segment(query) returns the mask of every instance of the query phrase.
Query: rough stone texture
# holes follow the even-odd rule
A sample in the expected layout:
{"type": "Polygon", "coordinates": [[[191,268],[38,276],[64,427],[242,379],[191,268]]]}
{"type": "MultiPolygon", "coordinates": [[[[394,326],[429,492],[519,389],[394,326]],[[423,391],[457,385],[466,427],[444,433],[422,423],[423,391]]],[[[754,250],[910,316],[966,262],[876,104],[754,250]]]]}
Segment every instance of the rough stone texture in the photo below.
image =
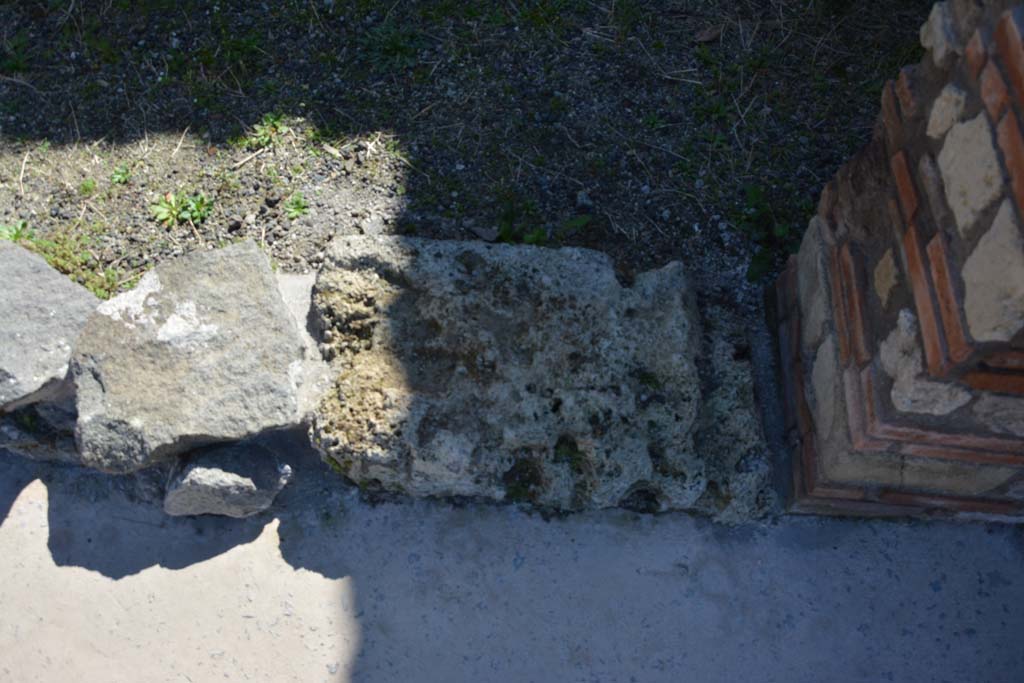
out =
{"type": "Polygon", "coordinates": [[[49,266],[41,257],[9,242],[0,241],[0,277],[4,290],[0,300],[0,411],[9,411],[32,402],[52,398],[63,392],[73,344],[86,321],[99,302],[92,294],[49,266]]]}
{"type": "Polygon", "coordinates": [[[1007,199],[1002,204],[990,228],[980,239],[974,250],[965,262],[962,273],[966,291],[964,303],[968,323],[972,336],[979,341],[1009,341],[1024,325],[1024,242],[1011,202],[1007,199]]]}
{"type": "Polygon", "coordinates": [[[994,432],[1024,437],[1024,398],[987,393],[983,393],[971,408],[975,417],[994,432]]]}
{"type": "Polygon", "coordinates": [[[331,384],[330,370],[319,351],[318,342],[313,336],[310,326],[314,320],[312,308],[312,294],[316,279],[316,273],[298,274],[277,273],[276,277],[279,290],[286,306],[291,314],[301,337],[303,348],[302,370],[299,382],[299,411],[302,421],[310,420],[314,410],[321,397],[331,384]]]}
{"type": "Polygon", "coordinates": [[[205,450],[186,459],[179,471],[173,474],[168,484],[163,504],[164,511],[171,516],[186,516],[206,514],[243,518],[251,516],[269,508],[277,495],[291,479],[292,471],[290,465],[279,463],[274,453],[254,443],[243,443],[205,450]]]}
{"type": "Polygon", "coordinates": [[[983,112],[969,121],[957,124],[948,133],[944,146],[938,156],[938,161],[945,187],[945,194],[954,215],[960,234],[966,237],[980,214],[998,198],[1002,189],[1002,174],[993,144],[991,127],[983,112]]]}
{"type": "Polygon", "coordinates": [[[297,383],[302,373],[302,339],[279,293],[267,257],[250,241],[219,250],[197,253],[161,265],[143,277],[136,288],[101,305],[83,330],[71,364],[77,392],[78,416],[76,438],[84,464],[110,471],[130,471],[205,444],[238,439],[266,430],[298,423],[297,383]]]}
{"type": "Polygon", "coordinates": [[[697,360],[703,376],[711,378],[705,385],[695,444],[703,463],[703,473],[708,482],[705,492],[692,509],[713,516],[716,521],[727,523],[743,522],[778,511],[780,502],[771,483],[771,455],[765,441],[761,423],[761,413],[755,398],[755,386],[751,347],[759,342],[751,337],[748,319],[732,306],[723,306],[706,301],[701,305],[704,339],[697,360]]]}
{"type": "Polygon", "coordinates": [[[928,380],[922,377],[923,368],[922,353],[917,338],[918,331],[916,318],[910,310],[900,310],[897,326],[880,345],[880,360],[885,371],[894,380],[891,395],[894,406],[900,411],[935,415],[946,415],[971,400],[971,393],[956,385],[928,380]]]}
{"type": "Polygon", "coordinates": [[[312,431],[313,442],[351,478],[364,485],[419,495],[459,495],[532,502],[565,510],[622,505],[644,509],[688,508],[709,492],[708,465],[693,443],[702,401],[695,359],[701,339],[689,287],[678,262],[639,276],[630,288],[618,284],[607,256],[583,249],[553,249],[380,237],[338,238],[332,243],[316,285],[315,303],[338,380],[319,408],[312,431]]]}
{"type": "Polygon", "coordinates": [[[920,30],[920,41],[923,47],[929,50],[935,64],[943,68],[948,67],[962,50],[959,42],[953,17],[948,2],[944,1],[933,5],[929,18],[922,26],[920,30]]]}
{"type": "Polygon", "coordinates": [[[952,84],[948,84],[941,92],[932,105],[927,128],[927,136],[936,139],[941,138],[954,124],[958,122],[962,114],[966,100],[966,94],[963,90],[952,84]]]}
{"type": "Polygon", "coordinates": [[[888,249],[880,260],[875,268],[873,276],[873,281],[876,293],[882,303],[883,308],[887,306],[890,295],[897,283],[898,279],[898,271],[893,254],[892,249],[888,249]]]}

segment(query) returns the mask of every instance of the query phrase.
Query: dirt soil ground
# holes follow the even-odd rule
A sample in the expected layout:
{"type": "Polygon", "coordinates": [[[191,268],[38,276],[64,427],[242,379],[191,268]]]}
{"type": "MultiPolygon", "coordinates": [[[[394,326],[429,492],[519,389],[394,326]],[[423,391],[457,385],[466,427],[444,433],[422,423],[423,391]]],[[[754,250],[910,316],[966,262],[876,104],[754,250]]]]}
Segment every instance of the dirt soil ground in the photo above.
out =
{"type": "Polygon", "coordinates": [[[531,0],[512,2],[291,0],[273,3],[184,0],[30,1],[0,4],[0,232],[44,253],[54,264],[104,297],[130,286],[142,272],[164,258],[250,236],[265,247],[283,270],[315,270],[326,242],[336,233],[390,233],[592,247],[612,254],[625,277],[676,258],[687,263],[706,296],[726,304],[757,306],[756,287],[796,244],[825,179],[870,135],[882,82],[919,56],[916,32],[926,15],[929,1],[863,3],[846,0],[643,1],[531,0]]]}

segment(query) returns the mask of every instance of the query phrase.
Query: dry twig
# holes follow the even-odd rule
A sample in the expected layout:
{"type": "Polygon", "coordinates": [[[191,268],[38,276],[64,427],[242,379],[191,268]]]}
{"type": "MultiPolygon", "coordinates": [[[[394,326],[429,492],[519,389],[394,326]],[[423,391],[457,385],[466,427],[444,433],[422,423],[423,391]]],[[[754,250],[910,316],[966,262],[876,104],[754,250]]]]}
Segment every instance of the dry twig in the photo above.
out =
{"type": "Polygon", "coordinates": [[[263,147],[254,152],[232,166],[232,170],[238,170],[246,164],[259,156],[264,153],[268,149],[265,147],[263,147]]]}
{"type": "Polygon", "coordinates": [[[24,197],[25,193],[23,180],[24,178],[27,161],[29,157],[30,152],[26,151],[21,166],[19,177],[19,196],[24,197]]]}

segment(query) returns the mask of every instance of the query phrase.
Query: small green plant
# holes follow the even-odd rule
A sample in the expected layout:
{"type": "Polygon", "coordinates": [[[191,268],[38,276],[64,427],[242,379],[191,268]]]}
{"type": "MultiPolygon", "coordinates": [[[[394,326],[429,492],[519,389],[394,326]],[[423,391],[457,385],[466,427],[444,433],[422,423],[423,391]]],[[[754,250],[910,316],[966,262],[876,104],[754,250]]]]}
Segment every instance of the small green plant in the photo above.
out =
{"type": "Polygon", "coordinates": [[[563,462],[569,464],[571,470],[577,474],[582,473],[587,464],[587,459],[585,454],[579,447],[576,441],[569,436],[563,435],[557,441],[554,450],[554,462],[559,463],[563,462]]]}
{"type": "Polygon", "coordinates": [[[417,34],[394,23],[387,21],[369,30],[367,34],[369,52],[374,62],[386,67],[396,70],[407,68],[413,66],[417,63],[417,55],[420,45],[420,39],[417,34]]]}
{"type": "Polygon", "coordinates": [[[544,484],[542,471],[539,464],[535,460],[528,458],[523,458],[517,460],[503,476],[502,480],[505,488],[505,500],[510,502],[527,503],[536,501],[544,484]]]}
{"type": "Polygon", "coordinates": [[[27,58],[30,39],[29,34],[23,29],[9,38],[6,45],[0,45],[0,73],[11,74],[28,71],[29,62],[27,58]]]}
{"type": "Polygon", "coordinates": [[[538,246],[545,244],[548,238],[547,231],[542,227],[538,227],[522,235],[522,242],[526,244],[538,246]]]}
{"type": "Polygon", "coordinates": [[[294,192],[284,204],[284,208],[286,215],[289,219],[294,220],[306,215],[309,209],[309,206],[301,192],[294,192]]]}
{"type": "Polygon", "coordinates": [[[641,384],[649,389],[656,390],[661,390],[663,386],[657,375],[650,371],[645,369],[640,369],[635,374],[638,380],[641,384]]]}
{"type": "Polygon", "coordinates": [[[128,166],[122,165],[115,168],[111,175],[110,179],[113,184],[123,185],[128,183],[131,177],[131,171],[128,166]]]}
{"type": "Polygon", "coordinates": [[[710,47],[706,45],[699,45],[695,50],[695,55],[698,61],[705,67],[713,67],[718,63],[718,59],[712,51],[710,47]]]}
{"type": "Polygon", "coordinates": [[[264,115],[260,122],[254,125],[252,130],[245,140],[245,145],[251,149],[261,149],[272,146],[278,143],[282,136],[291,132],[291,128],[285,124],[283,115],[275,113],[269,113],[264,115]]]}
{"type": "Polygon", "coordinates": [[[651,130],[656,130],[664,126],[665,122],[656,112],[652,112],[645,115],[642,122],[645,127],[651,130]]]}
{"type": "Polygon", "coordinates": [[[188,197],[183,195],[168,192],[155,204],[151,205],[150,210],[155,219],[166,226],[170,226],[181,223],[189,223],[193,224],[200,223],[207,219],[212,211],[213,203],[202,193],[188,197]]]}
{"type": "MultiPolygon", "coordinates": [[[[51,267],[67,275],[102,299],[107,299],[114,295],[121,284],[121,272],[112,268],[103,268],[93,255],[90,248],[93,237],[84,231],[66,228],[53,233],[44,238],[33,237],[25,241],[24,245],[44,258],[51,267]]],[[[97,227],[96,232],[103,231],[97,227]]]]}
{"type": "Polygon", "coordinates": [[[183,220],[181,217],[185,209],[185,203],[184,198],[174,193],[166,193],[157,203],[150,206],[150,210],[152,214],[157,221],[167,226],[177,224],[183,220]]]}
{"type": "Polygon", "coordinates": [[[559,239],[581,232],[592,223],[593,217],[589,214],[583,214],[564,221],[556,232],[555,237],[559,239]]]}
{"type": "Polygon", "coordinates": [[[88,178],[83,180],[78,189],[79,194],[84,197],[90,197],[95,193],[97,186],[96,180],[92,178],[88,178]]]}
{"type": "Polygon", "coordinates": [[[798,232],[793,229],[793,219],[798,220],[812,211],[809,202],[797,202],[787,211],[777,209],[762,187],[748,184],[744,189],[746,206],[735,222],[738,228],[745,232],[758,248],[753,256],[747,272],[747,279],[752,282],[759,280],[770,272],[779,255],[793,251],[797,245],[798,232]]]}
{"type": "Polygon", "coordinates": [[[186,207],[185,220],[194,223],[200,223],[204,221],[211,215],[213,207],[212,201],[207,198],[205,194],[202,193],[189,197],[186,203],[186,207]]]}
{"type": "Polygon", "coordinates": [[[32,239],[32,231],[30,230],[26,221],[21,220],[13,225],[0,225],[0,240],[15,242],[32,239]]]}
{"type": "Polygon", "coordinates": [[[21,429],[29,433],[35,433],[40,426],[38,417],[34,407],[30,407],[13,412],[14,421],[21,429]]]}
{"type": "Polygon", "coordinates": [[[548,237],[547,231],[541,224],[538,207],[534,201],[523,196],[518,190],[511,188],[503,188],[498,191],[498,214],[497,218],[498,228],[498,237],[501,242],[541,245],[547,241],[548,237]]]}

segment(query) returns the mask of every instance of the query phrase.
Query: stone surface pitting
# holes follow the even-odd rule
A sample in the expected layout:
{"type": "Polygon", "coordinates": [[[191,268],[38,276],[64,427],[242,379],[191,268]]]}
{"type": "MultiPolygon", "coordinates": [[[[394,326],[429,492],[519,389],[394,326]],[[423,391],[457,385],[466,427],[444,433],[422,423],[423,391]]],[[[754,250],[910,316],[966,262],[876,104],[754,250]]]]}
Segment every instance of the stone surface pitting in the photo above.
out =
{"type": "Polygon", "coordinates": [[[294,425],[299,419],[297,388],[303,360],[302,342],[295,323],[281,298],[267,257],[250,241],[222,249],[195,253],[164,264],[144,275],[135,289],[102,304],[84,327],[72,361],[72,374],[77,392],[76,438],[84,464],[110,471],[131,471],[204,444],[239,439],[270,429],[294,425]]]}
{"type": "Polygon", "coordinates": [[[0,298],[0,411],[8,411],[22,405],[54,397],[63,391],[73,344],[81,330],[99,302],[91,293],[51,267],[39,256],[19,246],[0,240],[0,277],[4,290],[0,298]]]}
{"type": "Polygon", "coordinates": [[[352,479],[365,485],[418,495],[457,495],[532,502],[562,509],[595,508],[622,505],[651,509],[692,507],[707,490],[706,466],[693,442],[702,397],[695,362],[700,336],[689,286],[678,262],[639,276],[631,288],[619,285],[607,256],[583,249],[553,249],[380,237],[337,238],[330,247],[315,289],[315,303],[338,380],[317,411],[312,432],[314,444],[352,479]]]}
{"type": "Polygon", "coordinates": [[[163,504],[164,511],[171,516],[186,516],[208,514],[241,518],[248,517],[268,509],[292,476],[291,466],[280,462],[273,452],[255,443],[240,443],[228,446],[211,448],[184,459],[180,469],[173,474],[168,484],[163,504]]]}

